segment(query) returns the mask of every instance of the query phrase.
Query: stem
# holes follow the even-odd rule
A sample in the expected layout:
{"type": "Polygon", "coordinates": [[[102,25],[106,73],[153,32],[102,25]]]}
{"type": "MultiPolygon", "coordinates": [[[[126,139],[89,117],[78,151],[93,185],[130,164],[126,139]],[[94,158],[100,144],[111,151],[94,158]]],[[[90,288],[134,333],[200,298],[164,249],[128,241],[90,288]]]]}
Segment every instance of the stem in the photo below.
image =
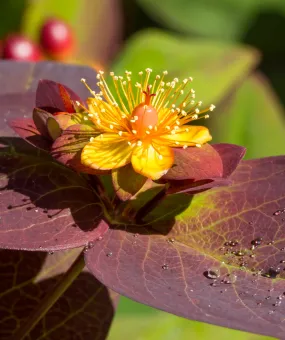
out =
{"type": "Polygon", "coordinates": [[[24,339],[37,324],[57,301],[65,292],[79,275],[85,266],[83,251],[82,251],[72,265],[56,285],[56,286],[52,288],[50,292],[46,295],[37,308],[28,318],[26,322],[15,334],[10,340],[20,340],[24,339]]]}
{"type": "Polygon", "coordinates": [[[106,193],[104,186],[99,177],[100,176],[92,175],[88,175],[88,178],[89,182],[94,189],[95,189],[97,193],[100,197],[102,201],[105,205],[108,210],[113,211],[114,207],[107,194],[106,193]]]}
{"type": "Polygon", "coordinates": [[[136,212],[135,219],[136,223],[138,223],[138,224],[143,222],[143,217],[144,217],[151,211],[163,200],[166,195],[166,194],[168,187],[166,186],[160,191],[149,201],[136,212]]]}

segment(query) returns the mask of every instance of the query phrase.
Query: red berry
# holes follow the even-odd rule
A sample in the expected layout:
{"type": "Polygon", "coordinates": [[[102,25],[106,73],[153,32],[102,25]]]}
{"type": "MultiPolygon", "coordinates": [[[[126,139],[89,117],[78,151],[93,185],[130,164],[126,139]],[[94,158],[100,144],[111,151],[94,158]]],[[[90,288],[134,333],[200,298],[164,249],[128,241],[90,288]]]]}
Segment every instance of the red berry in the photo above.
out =
{"type": "Polygon", "coordinates": [[[2,54],[4,59],[9,59],[21,61],[38,61],[42,59],[42,56],[40,50],[37,45],[27,38],[23,36],[17,35],[12,35],[7,37],[3,44],[3,50],[2,54]]]}
{"type": "Polygon", "coordinates": [[[72,54],[74,45],[73,33],[70,27],[64,22],[60,20],[54,19],[48,19],[44,24],[41,30],[40,38],[40,42],[42,47],[48,55],[49,54],[52,58],[60,59],[68,57],[72,54]]]}

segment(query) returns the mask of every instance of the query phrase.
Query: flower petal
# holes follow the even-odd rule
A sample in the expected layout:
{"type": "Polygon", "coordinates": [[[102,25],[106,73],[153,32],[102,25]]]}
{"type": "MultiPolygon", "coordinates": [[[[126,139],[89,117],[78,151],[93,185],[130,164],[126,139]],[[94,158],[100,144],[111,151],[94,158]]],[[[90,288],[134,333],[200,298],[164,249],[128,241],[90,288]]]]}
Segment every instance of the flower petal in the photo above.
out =
{"type": "Polygon", "coordinates": [[[167,146],[158,145],[155,143],[147,145],[136,146],[133,151],[131,162],[135,171],[151,179],[156,180],[166,174],[173,164],[174,160],[174,153],[172,149],[167,146]]]}
{"type": "Polygon", "coordinates": [[[202,145],[206,143],[212,139],[208,129],[202,126],[183,126],[178,130],[174,133],[161,135],[156,142],[173,147],[194,146],[198,144],[202,145]]]}
{"type": "Polygon", "coordinates": [[[95,138],[86,145],[83,150],[81,156],[81,163],[94,169],[98,169],[105,170],[118,168],[130,162],[131,158],[132,149],[127,140],[120,137],[119,135],[110,133],[104,133],[95,138]]]}

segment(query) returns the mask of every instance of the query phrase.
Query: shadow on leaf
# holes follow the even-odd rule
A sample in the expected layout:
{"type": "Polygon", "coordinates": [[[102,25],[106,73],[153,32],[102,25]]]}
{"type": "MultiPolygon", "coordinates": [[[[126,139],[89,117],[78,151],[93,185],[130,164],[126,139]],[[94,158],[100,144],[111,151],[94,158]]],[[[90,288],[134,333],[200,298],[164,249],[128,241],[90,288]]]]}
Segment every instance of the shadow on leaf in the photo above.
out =
{"type": "MultiPolygon", "coordinates": [[[[3,249],[0,253],[1,278],[0,283],[0,338],[4,340],[10,338],[25,322],[38,306],[43,298],[51,291],[78,254],[78,250],[57,253],[50,255],[40,252],[8,251],[3,249]]],[[[117,297],[115,293],[111,292],[91,275],[88,271],[83,271],[38,324],[34,328],[29,335],[29,339],[38,339],[44,334],[44,339],[91,339],[105,340],[115,311],[117,297]]]]}

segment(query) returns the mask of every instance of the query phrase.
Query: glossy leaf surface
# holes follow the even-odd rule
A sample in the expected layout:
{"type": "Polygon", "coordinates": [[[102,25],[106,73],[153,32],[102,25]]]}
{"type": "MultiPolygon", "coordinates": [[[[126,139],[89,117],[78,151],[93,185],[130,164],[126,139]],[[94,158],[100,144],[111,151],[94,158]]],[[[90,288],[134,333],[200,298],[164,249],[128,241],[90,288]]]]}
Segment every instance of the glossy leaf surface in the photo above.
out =
{"type": "Polygon", "coordinates": [[[32,155],[3,149],[0,155],[1,173],[1,194],[0,247],[12,249],[45,250],[50,250],[72,248],[82,246],[102,235],[109,227],[102,219],[103,217],[101,205],[95,192],[89,187],[87,182],[76,173],[52,161],[50,157],[43,155],[32,155]]]}
{"type": "Polygon", "coordinates": [[[193,197],[181,195],[170,195],[151,213],[145,219],[147,226],[131,227],[108,231],[100,245],[95,247],[86,254],[87,266],[101,282],[120,293],[145,304],[191,319],[261,334],[284,338],[284,312],[285,305],[283,299],[285,288],[284,280],[285,246],[284,210],[285,204],[284,192],[285,164],[285,157],[274,157],[265,159],[242,162],[231,178],[233,186],[211,190],[193,197]]]}
{"type": "MultiPolygon", "coordinates": [[[[55,253],[49,255],[39,252],[10,251],[0,250],[0,338],[4,340],[10,339],[16,330],[23,325],[29,316],[38,306],[43,298],[48,294],[72,263],[80,251],[76,250],[55,253]]],[[[118,296],[99,283],[86,269],[77,278],[44,317],[24,340],[41,339],[49,340],[56,339],[68,339],[105,340],[115,311],[118,296]]]]}
{"type": "MultiPolygon", "coordinates": [[[[102,235],[107,230],[108,226],[102,219],[102,212],[98,198],[85,180],[72,171],[53,161],[50,157],[36,149],[30,147],[21,139],[8,137],[2,141],[1,160],[1,195],[0,244],[1,248],[40,250],[49,250],[62,249],[82,246],[102,235]]],[[[26,118],[29,123],[35,101],[35,93],[39,79],[48,77],[52,80],[73,85],[73,90],[84,98],[88,92],[80,82],[80,78],[84,77],[94,84],[97,76],[93,70],[85,67],[73,67],[65,65],[49,63],[40,63],[36,64],[28,63],[0,62],[0,76],[6,80],[4,85],[1,89],[0,107],[3,119],[0,123],[0,130],[1,136],[13,136],[13,132],[7,125],[7,120],[26,118]]]]}

